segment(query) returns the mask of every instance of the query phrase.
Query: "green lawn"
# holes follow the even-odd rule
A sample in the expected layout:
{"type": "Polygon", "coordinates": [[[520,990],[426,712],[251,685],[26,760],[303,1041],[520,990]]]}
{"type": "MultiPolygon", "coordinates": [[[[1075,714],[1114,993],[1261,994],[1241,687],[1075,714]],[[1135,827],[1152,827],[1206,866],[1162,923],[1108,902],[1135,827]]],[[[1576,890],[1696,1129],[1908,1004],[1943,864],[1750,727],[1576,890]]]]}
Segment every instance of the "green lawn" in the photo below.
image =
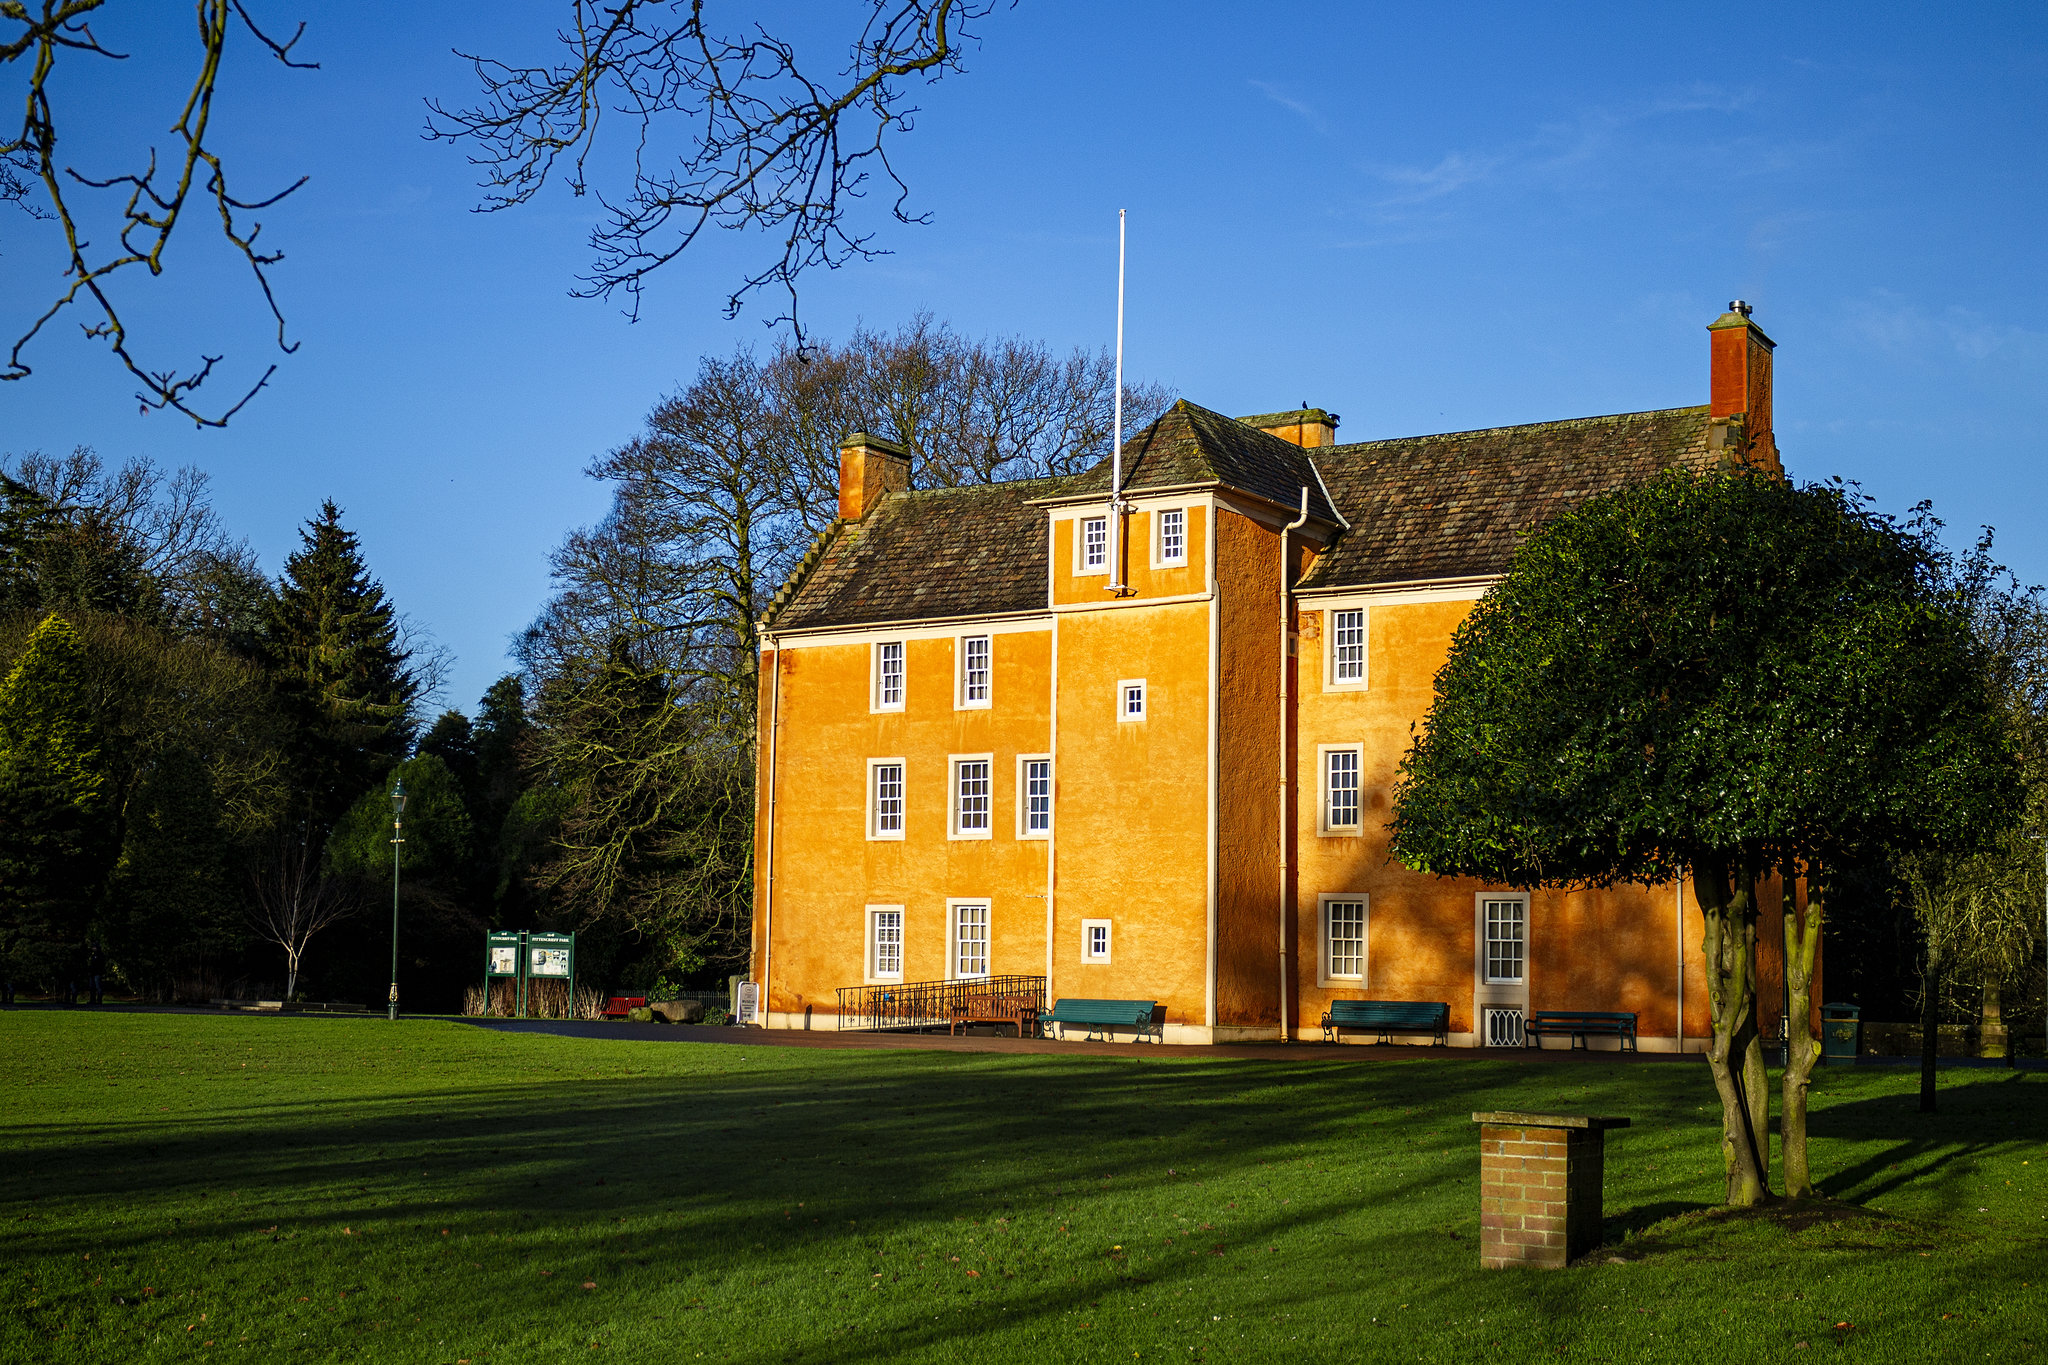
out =
{"type": "Polygon", "coordinates": [[[5,1056],[0,1165],[0,1360],[124,1362],[221,1358],[426,1362],[954,1361],[1781,1360],[1824,1348],[1832,1359],[2033,1361],[2048,1339],[2048,1076],[1951,1072],[1939,1118],[1914,1114],[1911,1073],[1891,1068],[1825,1071],[1816,1088],[1816,1162],[1830,1193],[1883,1215],[1732,1221],[1698,1213],[1717,1196],[1716,1111],[1704,1066],[1523,1065],[1458,1058],[1213,1060],[1164,1049],[1143,1059],[767,1048],[500,1035],[449,1022],[222,1018],[20,1011],[0,1014],[5,1056]],[[1608,1144],[1608,1252],[1564,1273],[1478,1271],[1475,1108],[1564,1109],[1634,1117],[1608,1144]]]}

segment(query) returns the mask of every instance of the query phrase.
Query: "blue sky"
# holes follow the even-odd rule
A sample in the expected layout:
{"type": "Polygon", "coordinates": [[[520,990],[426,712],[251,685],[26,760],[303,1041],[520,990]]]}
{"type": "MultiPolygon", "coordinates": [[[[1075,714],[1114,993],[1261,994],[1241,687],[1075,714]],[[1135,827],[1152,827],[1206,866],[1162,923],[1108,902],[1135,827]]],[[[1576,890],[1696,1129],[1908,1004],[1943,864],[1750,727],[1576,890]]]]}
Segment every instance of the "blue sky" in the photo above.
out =
{"type": "MultiPolygon", "coordinates": [[[[1958,534],[1996,524],[2003,557],[2030,582],[2048,580],[2041,437],[2048,417],[2048,184],[2048,9],[2029,6],[1026,4],[987,19],[967,71],[930,90],[897,158],[931,227],[893,227],[875,204],[867,216],[894,255],[807,282],[807,323],[828,335],[929,309],[964,330],[1094,347],[1113,335],[1116,209],[1130,209],[1128,367],[1207,407],[1246,413],[1310,402],[1343,414],[1341,438],[1360,439],[1697,403],[1706,395],[1706,323],[1739,296],[1778,343],[1778,439],[1795,476],[1855,478],[1894,511],[1929,497],[1958,534]]],[[[450,48],[540,58],[564,4],[263,3],[260,14],[308,18],[308,74],[268,69],[243,47],[223,81],[221,145],[247,194],[308,174],[307,188],[266,217],[265,239],[289,253],[273,279],[301,349],[226,432],[136,412],[125,377],[71,328],[37,345],[34,378],[0,387],[0,453],[91,445],[112,462],[138,454],[209,471],[224,516],[275,571],[323,496],[337,499],[395,599],[457,655],[448,702],[471,708],[547,590],[547,554],[567,530],[600,514],[606,493],[580,473],[710,354],[769,341],[760,308],[727,323],[718,305],[761,244],[725,235],[660,281],[635,325],[613,305],[567,297],[585,255],[586,206],[558,193],[512,213],[481,216],[460,154],[419,139],[425,95],[461,102],[473,80],[450,48]]],[[[191,19],[184,6],[129,2],[101,30],[155,65],[67,85],[79,162],[99,170],[124,138],[160,136],[191,19]]],[[[164,279],[124,295],[159,361],[225,348],[231,375],[266,364],[255,299],[196,231],[164,279]]],[[[52,279],[47,239],[12,217],[0,224],[0,316],[19,318],[52,279]]],[[[823,51],[856,4],[791,6],[823,51]]]]}

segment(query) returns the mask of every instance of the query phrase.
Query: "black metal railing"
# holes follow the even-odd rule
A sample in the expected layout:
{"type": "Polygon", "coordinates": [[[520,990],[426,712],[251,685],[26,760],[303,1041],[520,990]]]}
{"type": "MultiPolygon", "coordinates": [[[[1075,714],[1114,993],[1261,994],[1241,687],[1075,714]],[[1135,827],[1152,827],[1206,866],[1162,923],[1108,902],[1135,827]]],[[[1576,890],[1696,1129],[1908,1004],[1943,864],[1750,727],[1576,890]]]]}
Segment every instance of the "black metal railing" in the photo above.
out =
{"type": "Polygon", "coordinates": [[[949,1026],[957,1008],[966,1008],[970,999],[1023,1001],[1042,1014],[1045,1007],[1045,980],[1044,976],[1010,975],[960,980],[901,983],[838,988],[837,1028],[842,1031],[914,1030],[949,1026]]]}

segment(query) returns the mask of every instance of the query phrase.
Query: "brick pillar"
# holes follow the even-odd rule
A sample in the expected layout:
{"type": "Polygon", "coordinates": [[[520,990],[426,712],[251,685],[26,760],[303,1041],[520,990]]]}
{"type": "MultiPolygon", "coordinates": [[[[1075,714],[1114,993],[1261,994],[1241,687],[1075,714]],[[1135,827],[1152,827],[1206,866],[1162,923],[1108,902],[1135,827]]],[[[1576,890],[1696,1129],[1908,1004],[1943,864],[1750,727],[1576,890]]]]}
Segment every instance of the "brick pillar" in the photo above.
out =
{"type": "Polygon", "coordinates": [[[1479,1112],[1472,1119],[1481,1125],[1481,1262],[1484,1269],[1517,1266],[1559,1268],[1600,1244],[1603,1214],[1602,1197],[1604,1130],[1629,1126],[1629,1119],[1512,1112],[1479,1112]]]}

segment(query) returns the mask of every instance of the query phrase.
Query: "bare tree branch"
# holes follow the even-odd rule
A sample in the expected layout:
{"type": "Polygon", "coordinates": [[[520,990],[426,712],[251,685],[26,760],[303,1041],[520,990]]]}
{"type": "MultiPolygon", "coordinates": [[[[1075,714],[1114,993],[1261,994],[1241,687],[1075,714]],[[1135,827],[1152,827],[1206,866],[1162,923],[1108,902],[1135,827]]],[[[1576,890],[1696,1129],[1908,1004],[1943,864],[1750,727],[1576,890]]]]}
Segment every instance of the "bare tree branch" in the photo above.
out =
{"type": "Polygon", "coordinates": [[[626,291],[628,315],[637,318],[646,278],[693,245],[707,227],[760,229],[781,243],[780,255],[745,278],[725,302],[729,318],[755,290],[778,285],[788,296],[787,309],[773,323],[788,322],[802,347],[795,282],[804,270],[884,254],[848,220],[852,205],[875,183],[891,196],[890,212],[905,225],[929,221],[907,210],[908,187],[889,160],[888,140],[911,129],[918,110],[905,102],[913,81],[934,82],[960,66],[968,25],[992,12],[996,0],[873,0],[843,67],[827,79],[800,65],[793,44],[751,24],[737,37],[714,32],[706,23],[704,0],[571,0],[570,23],[555,36],[566,53],[553,65],[519,66],[464,52],[482,85],[482,102],[457,110],[429,101],[428,138],[467,144],[482,175],[484,213],[529,201],[565,161],[564,178],[577,196],[592,192],[591,169],[608,110],[625,119],[632,130],[631,184],[612,194],[594,191],[607,216],[590,234],[594,262],[575,293],[585,298],[626,291]],[[671,125],[686,130],[688,149],[670,161],[659,150],[671,125]]]}
{"type": "Polygon", "coordinates": [[[253,904],[249,924],[259,939],[279,946],[287,956],[286,1000],[294,996],[304,954],[313,935],[356,913],[357,906],[341,879],[326,875],[319,866],[319,852],[305,840],[287,835],[252,876],[253,904]]]}
{"type": "Polygon", "coordinates": [[[305,183],[305,176],[266,198],[244,200],[231,193],[223,161],[208,145],[217,80],[231,32],[245,32],[277,61],[296,69],[315,69],[291,56],[305,25],[284,42],[271,38],[238,0],[196,0],[199,66],[171,132],[179,147],[169,166],[160,166],[153,146],[141,170],[95,178],[57,160],[61,121],[50,92],[59,61],[91,56],[122,62],[129,58],[102,45],[87,21],[107,0],[0,0],[0,26],[12,26],[0,40],[0,66],[22,60],[28,69],[23,118],[18,133],[0,136],[0,202],[12,202],[36,219],[58,223],[65,245],[64,289],[12,344],[0,380],[20,380],[33,373],[24,353],[46,325],[75,305],[91,315],[80,327],[86,338],[104,342],[142,387],[136,396],[143,409],[173,409],[203,426],[223,426],[265,386],[277,367],[273,363],[234,403],[210,414],[194,406],[198,392],[223,356],[203,354],[187,371],[148,369],[133,350],[130,334],[108,286],[139,267],[153,277],[163,273],[167,249],[194,194],[213,203],[224,238],[247,264],[272,318],[281,352],[295,352],[267,273],[284,255],[257,247],[262,225],[249,215],[274,205],[305,183]],[[84,207],[72,197],[78,191],[112,190],[122,199],[114,248],[96,253],[84,225],[84,207]]]}

